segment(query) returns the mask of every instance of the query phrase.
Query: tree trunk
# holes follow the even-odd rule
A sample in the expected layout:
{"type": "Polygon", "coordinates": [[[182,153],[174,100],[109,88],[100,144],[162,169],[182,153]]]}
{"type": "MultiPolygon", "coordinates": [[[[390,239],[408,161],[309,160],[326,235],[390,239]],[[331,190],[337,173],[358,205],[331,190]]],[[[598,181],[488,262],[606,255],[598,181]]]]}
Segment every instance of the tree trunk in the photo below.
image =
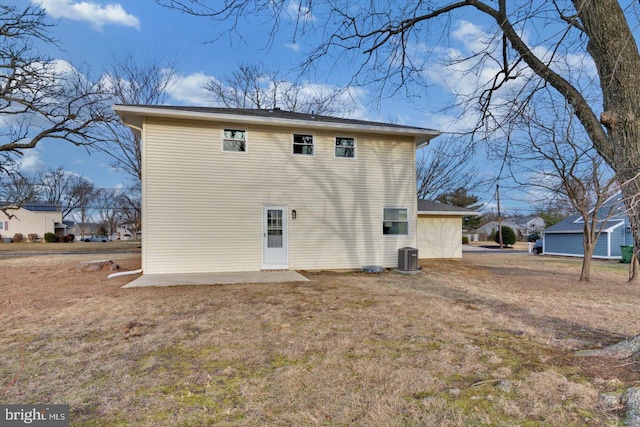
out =
{"type": "Polygon", "coordinates": [[[593,243],[584,242],[584,255],[582,265],[581,275],[579,281],[584,282],[590,282],[590,271],[592,258],[595,247],[593,243]]]}
{"type": "MultiPolygon", "coordinates": [[[[640,194],[640,116],[640,55],[634,36],[618,1],[614,0],[573,0],[580,19],[589,38],[587,49],[596,64],[603,96],[603,111],[600,118],[601,123],[607,130],[606,142],[593,137],[597,135],[586,128],[594,142],[594,146],[616,173],[623,193],[626,209],[630,220],[636,257],[640,255],[640,210],[638,206],[640,194]]],[[[632,284],[638,282],[637,274],[633,274],[632,284]]]]}
{"type": "Polygon", "coordinates": [[[628,283],[634,285],[640,284],[640,276],[639,272],[640,264],[638,257],[634,251],[631,261],[629,269],[629,276],[628,283]]]}

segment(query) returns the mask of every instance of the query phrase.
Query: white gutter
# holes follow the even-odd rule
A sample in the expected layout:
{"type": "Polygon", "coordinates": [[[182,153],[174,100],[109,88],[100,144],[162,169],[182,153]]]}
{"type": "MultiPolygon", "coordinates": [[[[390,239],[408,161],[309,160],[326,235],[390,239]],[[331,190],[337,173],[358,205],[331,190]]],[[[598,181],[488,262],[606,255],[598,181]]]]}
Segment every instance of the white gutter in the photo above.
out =
{"type": "Polygon", "coordinates": [[[481,214],[482,213],[474,211],[470,212],[450,211],[417,211],[418,215],[430,215],[453,216],[480,216],[481,214]]]}

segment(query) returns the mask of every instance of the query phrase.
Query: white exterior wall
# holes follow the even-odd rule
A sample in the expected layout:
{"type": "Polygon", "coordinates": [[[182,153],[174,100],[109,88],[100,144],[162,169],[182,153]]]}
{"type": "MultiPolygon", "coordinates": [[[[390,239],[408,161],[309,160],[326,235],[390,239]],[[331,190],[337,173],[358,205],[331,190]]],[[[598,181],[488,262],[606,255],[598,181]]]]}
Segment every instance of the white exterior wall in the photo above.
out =
{"type": "Polygon", "coordinates": [[[457,216],[418,215],[417,223],[417,245],[419,258],[462,258],[462,218],[457,216]]]}
{"type": "Polygon", "coordinates": [[[172,121],[147,118],[143,130],[143,267],[145,274],[239,271],[256,271],[262,268],[263,205],[280,205],[288,207],[288,267],[292,269],[329,269],[356,268],[372,264],[397,267],[397,248],[415,245],[415,143],[411,137],[397,137],[276,127],[253,126],[195,121],[172,121]],[[405,236],[382,235],[383,207],[408,208],[409,234],[405,236]],[[247,153],[222,152],[222,128],[247,130],[247,153]],[[315,157],[292,155],[292,136],[294,132],[315,134],[315,157]],[[356,137],[356,159],[334,158],[334,136],[356,137]],[[296,210],[297,218],[292,219],[292,210],[296,210]]]}
{"type": "Polygon", "coordinates": [[[45,233],[50,232],[55,233],[54,222],[62,223],[62,213],[53,211],[30,211],[22,208],[11,212],[15,217],[8,221],[6,217],[0,216],[0,220],[4,223],[8,223],[8,230],[4,230],[4,224],[0,232],[1,238],[11,238],[17,233],[21,233],[25,241],[29,234],[36,233],[39,238],[43,238],[45,233]]]}

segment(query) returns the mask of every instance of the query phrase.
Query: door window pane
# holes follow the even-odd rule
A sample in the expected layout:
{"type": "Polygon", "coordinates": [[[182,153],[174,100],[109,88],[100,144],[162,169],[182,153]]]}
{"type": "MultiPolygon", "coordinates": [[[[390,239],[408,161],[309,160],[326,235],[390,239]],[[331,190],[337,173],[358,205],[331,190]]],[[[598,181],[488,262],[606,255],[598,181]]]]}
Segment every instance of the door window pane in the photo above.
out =
{"type": "Polygon", "coordinates": [[[282,214],[282,210],[267,210],[267,248],[283,248],[283,237],[282,214]]]}

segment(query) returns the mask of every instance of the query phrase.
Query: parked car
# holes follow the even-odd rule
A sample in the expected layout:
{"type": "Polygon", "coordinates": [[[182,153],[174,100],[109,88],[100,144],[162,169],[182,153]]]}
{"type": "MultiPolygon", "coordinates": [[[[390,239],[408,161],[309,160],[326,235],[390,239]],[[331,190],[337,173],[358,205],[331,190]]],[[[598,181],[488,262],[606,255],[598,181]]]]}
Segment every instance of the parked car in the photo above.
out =
{"type": "Polygon", "coordinates": [[[107,236],[89,236],[91,237],[86,237],[82,240],[85,242],[106,242],[109,240],[107,236]]]}
{"type": "Polygon", "coordinates": [[[537,255],[543,253],[543,241],[542,239],[538,239],[534,244],[532,250],[533,253],[537,255]]]}

